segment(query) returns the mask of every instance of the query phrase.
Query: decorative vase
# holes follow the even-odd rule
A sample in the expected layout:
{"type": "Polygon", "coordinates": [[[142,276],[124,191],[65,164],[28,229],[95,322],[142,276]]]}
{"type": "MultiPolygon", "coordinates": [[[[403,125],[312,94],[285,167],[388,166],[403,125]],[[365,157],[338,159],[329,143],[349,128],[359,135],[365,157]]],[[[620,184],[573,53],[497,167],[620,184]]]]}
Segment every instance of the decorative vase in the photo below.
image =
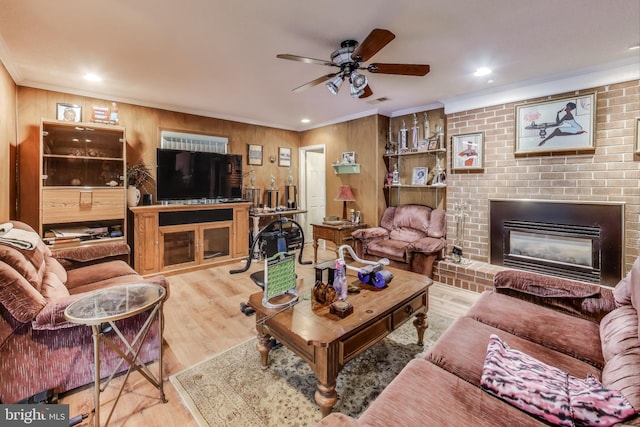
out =
{"type": "Polygon", "coordinates": [[[127,190],[127,201],[129,206],[136,206],[139,204],[141,196],[140,190],[138,189],[134,186],[129,186],[127,190]]]}

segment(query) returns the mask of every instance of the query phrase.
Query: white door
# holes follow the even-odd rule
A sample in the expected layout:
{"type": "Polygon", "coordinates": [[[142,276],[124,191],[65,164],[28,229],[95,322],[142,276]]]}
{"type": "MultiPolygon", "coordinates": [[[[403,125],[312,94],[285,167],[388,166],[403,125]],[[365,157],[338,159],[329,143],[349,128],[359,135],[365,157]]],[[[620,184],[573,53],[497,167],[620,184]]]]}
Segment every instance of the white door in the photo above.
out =
{"type": "Polygon", "coordinates": [[[300,182],[305,184],[301,195],[303,206],[307,211],[304,222],[304,228],[305,242],[312,242],[313,237],[311,224],[321,224],[326,212],[326,193],[325,170],[325,161],[324,146],[301,148],[301,154],[302,164],[300,182]]]}

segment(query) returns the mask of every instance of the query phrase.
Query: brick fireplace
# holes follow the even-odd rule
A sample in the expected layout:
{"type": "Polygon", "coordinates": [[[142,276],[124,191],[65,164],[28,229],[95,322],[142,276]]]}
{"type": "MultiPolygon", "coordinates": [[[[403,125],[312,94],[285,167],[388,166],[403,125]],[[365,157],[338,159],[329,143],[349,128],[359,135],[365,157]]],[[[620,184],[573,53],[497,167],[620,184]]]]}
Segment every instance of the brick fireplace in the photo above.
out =
{"type": "Polygon", "coordinates": [[[526,100],[522,100],[462,111],[446,111],[447,146],[449,159],[455,154],[451,152],[451,138],[456,135],[480,132],[484,133],[484,169],[459,171],[447,166],[447,253],[451,252],[455,235],[454,205],[463,203],[468,206],[463,243],[463,256],[470,263],[458,264],[448,261],[440,261],[434,267],[434,279],[452,286],[478,291],[492,289],[493,274],[508,267],[491,264],[490,200],[525,200],[582,203],[624,204],[622,228],[622,273],[618,279],[628,271],[640,252],[640,154],[635,154],[635,124],[639,106],[640,80],[625,82],[570,92],[574,94],[597,92],[594,153],[562,153],[522,156],[515,154],[515,107],[524,102],[536,102],[564,97],[567,93],[526,100]]]}

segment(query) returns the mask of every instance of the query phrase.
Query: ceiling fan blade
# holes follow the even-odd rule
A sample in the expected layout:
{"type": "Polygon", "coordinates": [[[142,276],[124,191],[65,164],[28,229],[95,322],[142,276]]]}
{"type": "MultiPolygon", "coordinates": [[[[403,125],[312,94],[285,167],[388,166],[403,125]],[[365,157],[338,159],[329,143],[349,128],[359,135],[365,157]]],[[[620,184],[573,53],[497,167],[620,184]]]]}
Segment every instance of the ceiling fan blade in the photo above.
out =
{"type": "Polygon", "coordinates": [[[310,64],[324,65],[329,66],[338,66],[338,65],[330,61],[311,58],[294,55],[288,54],[277,54],[277,58],[290,60],[302,62],[310,64]]]}
{"type": "Polygon", "coordinates": [[[339,73],[332,73],[325,75],[311,81],[293,89],[292,91],[295,92],[299,92],[322,83],[336,76],[339,73]]]}
{"type": "Polygon", "coordinates": [[[430,70],[430,65],[410,64],[397,64],[373,63],[366,67],[367,70],[372,73],[391,74],[415,76],[423,76],[427,74],[430,70]]]}
{"type": "Polygon", "coordinates": [[[366,98],[372,95],[373,93],[369,85],[367,84],[364,89],[364,93],[358,97],[361,99],[366,98]]]}
{"type": "Polygon", "coordinates": [[[365,40],[355,49],[351,56],[355,61],[364,62],[368,61],[373,56],[395,38],[394,34],[388,30],[375,28],[377,29],[372,30],[365,40]]]}

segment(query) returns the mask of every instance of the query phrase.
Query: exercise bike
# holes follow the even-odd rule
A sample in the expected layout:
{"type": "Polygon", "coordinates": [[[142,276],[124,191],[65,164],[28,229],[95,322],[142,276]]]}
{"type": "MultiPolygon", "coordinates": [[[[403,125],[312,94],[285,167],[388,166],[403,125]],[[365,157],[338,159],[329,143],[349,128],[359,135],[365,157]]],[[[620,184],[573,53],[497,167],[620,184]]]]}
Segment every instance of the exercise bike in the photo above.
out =
{"type": "Polygon", "coordinates": [[[310,261],[303,261],[302,258],[304,246],[304,234],[302,228],[298,222],[289,218],[281,217],[272,221],[260,230],[258,234],[254,237],[249,253],[250,255],[246,264],[243,268],[230,271],[230,274],[235,274],[245,272],[250,268],[252,261],[252,256],[257,248],[262,259],[270,257],[279,252],[285,252],[299,248],[298,263],[302,265],[307,265],[313,263],[310,261]],[[291,223],[288,228],[283,225],[291,223]]]}

